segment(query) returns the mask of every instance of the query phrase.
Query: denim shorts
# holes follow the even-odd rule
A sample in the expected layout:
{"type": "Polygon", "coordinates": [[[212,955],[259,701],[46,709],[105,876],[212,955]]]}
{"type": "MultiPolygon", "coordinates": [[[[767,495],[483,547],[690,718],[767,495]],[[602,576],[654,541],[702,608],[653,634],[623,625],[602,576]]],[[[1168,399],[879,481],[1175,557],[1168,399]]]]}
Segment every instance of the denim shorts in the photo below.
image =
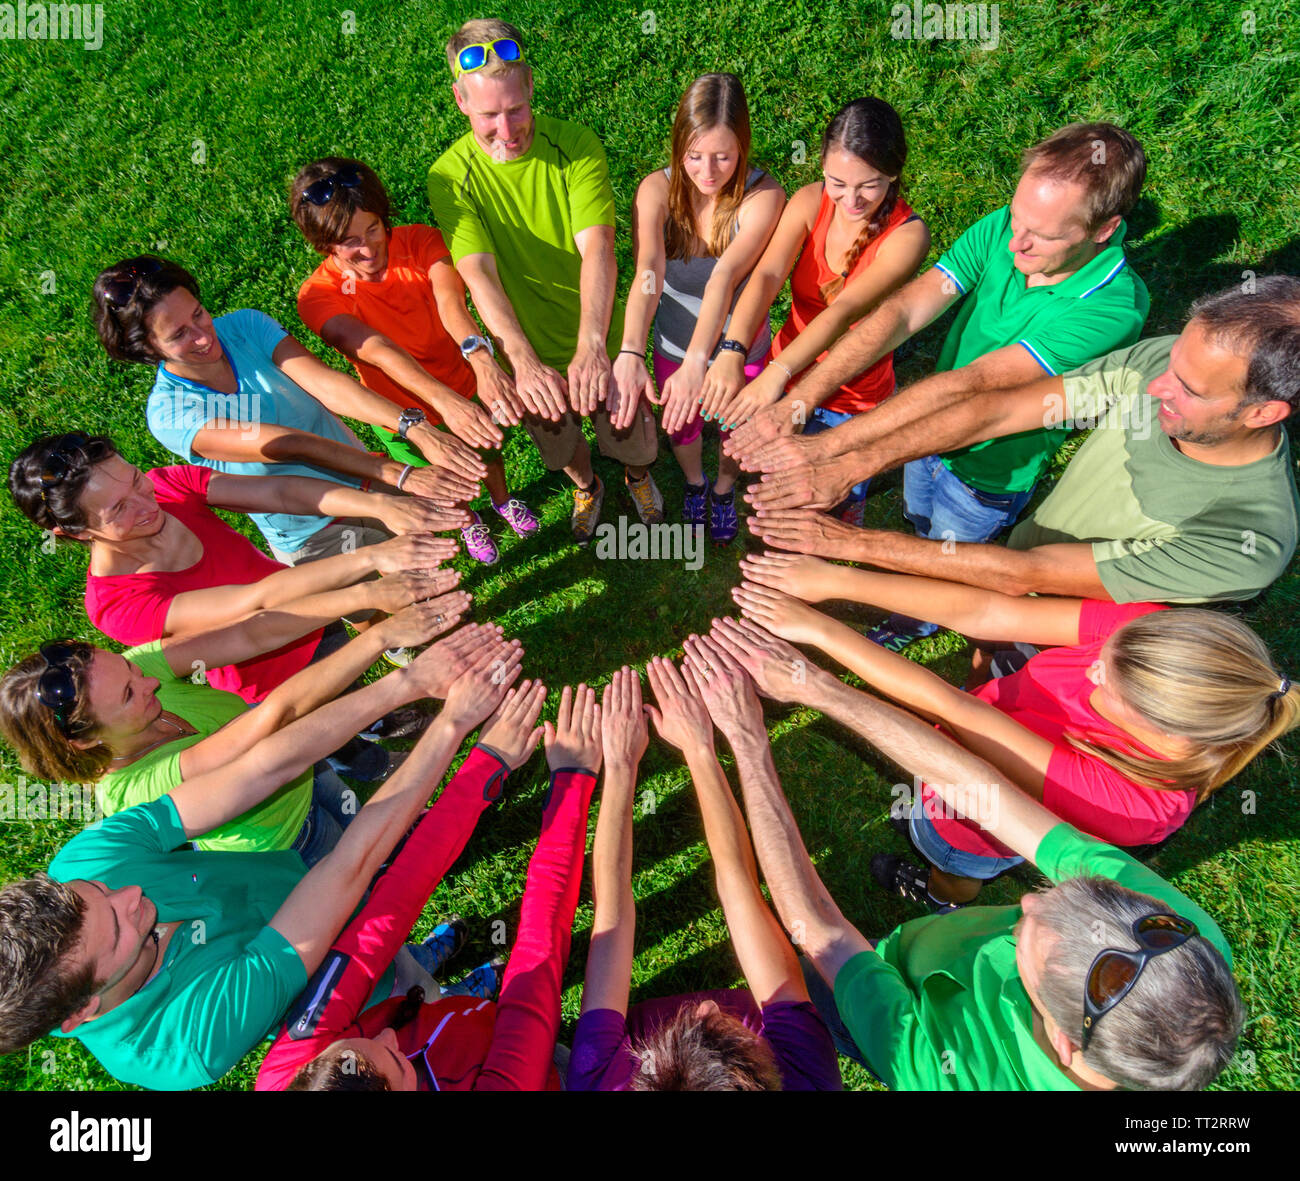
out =
{"type": "MultiPolygon", "coordinates": [[[[960,850],[951,845],[940,836],[921,802],[918,798],[912,804],[909,817],[909,828],[912,841],[920,853],[936,868],[951,875],[986,881],[1023,862],[1023,857],[988,857],[960,850]]],[[[932,797],[932,807],[943,806],[938,797],[932,797]]]]}

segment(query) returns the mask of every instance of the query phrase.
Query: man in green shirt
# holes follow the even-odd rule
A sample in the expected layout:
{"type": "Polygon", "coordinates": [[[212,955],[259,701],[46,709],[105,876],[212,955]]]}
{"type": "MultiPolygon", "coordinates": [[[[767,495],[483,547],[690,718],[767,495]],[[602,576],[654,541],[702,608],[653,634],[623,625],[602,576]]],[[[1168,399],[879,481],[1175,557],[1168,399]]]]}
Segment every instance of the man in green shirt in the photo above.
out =
{"type": "Polygon", "coordinates": [[[874,946],[845,919],[816,874],[776,775],[763,726],[727,727],[731,710],[709,708],[733,746],[758,859],[781,919],[833,994],[813,995],[840,1047],[894,1089],[1192,1089],[1206,1086],[1229,1063],[1244,1020],[1243,1006],[1232,978],[1228,945],[1210,916],[1132,857],[1079,833],[926,722],[856,690],[803,660],[799,651],[745,621],[724,620],[696,650],[696,673],[718,699],[751,691],[750,677],[764,696],[810,704],[863,736],[888,757],[936,788],[949,806],[974,816],[998,839],[1037,864],[1055,886],[1009,907],[981,907],[907,922],[874,946]]]}
{"type": "Polygon", "coordinates": [[[522,648],[500,639],[495,628],[476,624],[434,645],[408,666],[315,711],[258,744],[226,766],[190,778],[160,799],[111,816],[74,837],[51,862],[48,875],[8,885],[0,894],[0,1053],[15,1052],[48,1032],[79,1038],[119,1080],[156,1089],[185,1089],[216,1081],[277,1024],[346,922],[380,865],[417,816],[469,731],[497,707],[518,673],[522,648]],[[205,853],[177,851],[182,844],[237,817],[325,754],[345,727],[378,718],[390,709],[430,695],[446,702],[406,762],[359,811],[335,848],[308,872],[297,853],[205,853]]]}
{"type": "MultiPolygon", "coordinates": [[[[518,31],[502,20],[467,21],[446,47],[456,102],[471,128],[432,165],[428,178],[428,197],[440,229],[485,325],[500,345],[513,371],[516,406],[548,470],[563,470],[575,484],[574,534],[583,545],[594,535],[604,494],[581,429],[581,418],[590,415],[601,452],[625,465],[625,482],[644,523],[663,521],[663,500],[648,470],[657,453],[655,422],[643,400],[627,405],[612,378],[611,360],[622,337],[622,312],[615,300],[614,203],[603,147],[587,127],[532,113],[533,80],[518,31]]],[[[461,346],[467,354],[492,344],[473,336],[461,346]]]]}
{"type": "MultiPolygon", "coordinates": [[[[961,301],[932,377],[919,385],[930,393],[1017,385],[1046,373],[1054,377],[1137,339],[1149,309],[1148,291],[1125,258],[1122,246],[1127,228],[1123,218],[1138,198],[1146,171],[1145,153],[1136,139],[1112,123],[1069,124],[1024,153],[1022,175],[1009,204],[971,225],[927,273],[906,285],[848,334],[792,397],[818,402],[839,386],[830,383],[861,371],[961,301]]],[[[921,537],[951,544],[990,541],[1018,517],[1064,436],[1041,428],[938,455],[933,449],[904,468],[904,514],[921,537]]],[[[937,625],[897,614],[867,634],[894,651],[937,630],[937,625]]],[[[782,401],[762,412],[769,422],[755,429],[788,429],[790,403],[782,401]]],[[[853,429],[873,413],[845,426],[853,429]]]]}
{"type": "Polygon", "coordinates": [[[1196,301],[1183,332],[1118,350],[1062,377],[1047,377],[1012,389],[968,392],[958,403],[935,403],[916,385],[865,418],[873,424],[860,448],[809,459],[799,448],[772,454],[772,466],[787,469],[768,477],[755,530],[769,545],[1017,594],[1040,593],[1130,601],[1189,603],[1251,599],[1280,576],[1296,549],[1300,509],[1285,422],[1300,402],[1300,278],[1267,275],[1196,301]],[[952,546],[886,531],[847,529],[823,514],[794,505],[834,505],[852,483],[937,448],[945,451],[1045,426],[1095,426],[1048,497],[1012,534],[1007,547],[985,544],[952,546]]]}

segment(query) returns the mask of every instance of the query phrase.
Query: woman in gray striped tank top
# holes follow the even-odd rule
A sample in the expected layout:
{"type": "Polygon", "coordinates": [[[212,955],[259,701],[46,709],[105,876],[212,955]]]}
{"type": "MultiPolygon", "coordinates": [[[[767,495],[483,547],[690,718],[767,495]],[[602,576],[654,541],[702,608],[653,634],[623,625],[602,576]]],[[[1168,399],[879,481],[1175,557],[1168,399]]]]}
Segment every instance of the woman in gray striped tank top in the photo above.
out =
{"type": "Polygon", "coordinates": [[[767,322],[750,342],[725,339],[731,311],[779,219],[786,199],[782,187],[764,171],[749,167],[750,123],[743,87],[733,74],[710,74],[695,80],[681,98],[673,128],[670,167],[654,172],[639,185],[633,212],[635,272],[626,310],[624,336],[615,367],[615,382],[633,408],[641,392],[663,408],[662,421],[686,480],[682,521],[692,525],[708,523],[712,541],[731,542],[739,528],[733,499],[738,467],[719,452],[718,478],[711,487],[704,474],[698,404],[708,367],[720,348],[740,352],[756,373],[771,339],[767,322]],[[654,387],[644,357],[652,319],[654,324],[654,387]]]}

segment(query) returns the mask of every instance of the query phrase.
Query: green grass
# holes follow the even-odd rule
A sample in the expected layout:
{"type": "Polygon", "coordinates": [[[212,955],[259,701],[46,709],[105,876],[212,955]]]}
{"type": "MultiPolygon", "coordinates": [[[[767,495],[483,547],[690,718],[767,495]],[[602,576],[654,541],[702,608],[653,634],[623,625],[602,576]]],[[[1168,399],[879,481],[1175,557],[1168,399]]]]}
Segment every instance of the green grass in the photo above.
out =
{"type": "MultiPolygon", "coordinates": [[[[563,5],[530,0],[510,5],[536,69],[537,109],[591,125],[605,141],[618,202],[620,274],[631,271],[628,211],[638,180],[661,163],[678,94],[698,72],[735,70],[747,85],[758,153],[790,190],[817,178],[817,139],[831,112],[853,96],[875,92],[899,108],[909,135],[908,197],[931,225],[935,257],[969,223],[1008,198],[1021,149],[1067,120],[1111,118],[1137,134],[1151,156],[1147,192],[1131,219],[1130,256],[1153,294],[1147,335],[1176,330],[1191,298],[1255,272],[1299,271],[1297,20],[1282,4],[1255,5],[1256,31],[1244,35],[1242,6],[1227,2],[1002,4],[999,48],[890,40],[888,4],[781,0],[563,5]],[[657,31],[641,31],[651,7],[657,31]]],[[[121,0],[105,7],[105,46],[96,53],[62,43],[0,42],[0,451],[9,458],[38,433],[76,428],[107,432],[141,466],[171,462],[142,425],[148,370],[109,363],[96,345],[88,311],[92,277],[110,261],[149,249],[165,252],[197,273],[210,309],[261,308],[323,353],[295,316],[294,292],[316,261],[289,222],[284,193],[297,166],[320,154],[364,157],[386,179],[400,222],[429,219],[423,180],[430,162],[462,131],[439,46],[478,5],[356,4],[356,34],[343,33],[340,5],[121,0]]],[[[680,638],[727,608],[740,546],[709,554],[698,574],[671,563],[604,563],[569,542],[564,481],[543,471],[519,431],[507,452],[512,481],[543,512],[544,532],[528,544],[509,539],[495,571],[465,569],[480,618],[497,618],[528,647],[527,671],[548,681],[603,683],[617,665],[680,650],[680,638]]],[[[1223,922],[1251,1014],[1243,1063],[1219,1080],[1223,1088],[1296,1088],[1298,1024],[1296,742],[1267,755],[1191,820],[1154,864],[1223,922]]],[[[634,874],[640,912],[633,999],[738,982],[685,769],[657,742],[643,764],[634,874]]],[[[878,935],[916,913],[870,886],[865,863],[876,848],[902,848],[884,821],[897,771],[808,709],[770,713],[776,761],[807,842],[833,895],[864,932],[878,935]]],[[[545,776],[540,757],[515,776],[508,800],[480,829],[421,920],[456,908],[483,942],[498,917],[512,936],[528,857],[535,841],[545,776]]],[[[32,529],[5,503],[0,512],[6,591],[0,604],[0,653],[5,663],[57,632],[93,635],[81,607],[85,560],[68,546],[46,555],[32,529]]],[[[76,1043],[46,1041],[0,1064],[0,1087],[109,1088],[117,1086],[76,1043]]],[[[1294,568],[1246,614],[1289,670],[1300,670],[1300,580],[1294,568]]],[[[5,880],[44,866],[73,826],[8,823],[0,852],[5,880]]],[[[576,1017],[591,912],[585,890],[564,995],[566,1022],[576,1017]]],[[[900,378],[911,381],[930,371],[945,325],[941,322],[899,351],[900,378]]],[[[959,681],[966,656],[962,641],[944,634],[921,646],[915,657],[959,681]]],[[[880,480],[869,501],[870,522],[902,529],[897,474],[880,480]]],[[[987,902],[1012,902],[1034,878],[1029,871],[991,886],[987,902]]],[[[666,450],[656,470],[671,505],[680,502],[681,480],[666,450]]],[[[609,464],[606,519],[633,511],[609,464]]],[[[249,1087],[260,1055],[255,1051],[217,1087],[249,1087]]],[[[863,1072],[847,1069],[848,1085],[867,1086],[863,1072]]],[[[18,774],[6,752],[2,778],[18,774]]]]}

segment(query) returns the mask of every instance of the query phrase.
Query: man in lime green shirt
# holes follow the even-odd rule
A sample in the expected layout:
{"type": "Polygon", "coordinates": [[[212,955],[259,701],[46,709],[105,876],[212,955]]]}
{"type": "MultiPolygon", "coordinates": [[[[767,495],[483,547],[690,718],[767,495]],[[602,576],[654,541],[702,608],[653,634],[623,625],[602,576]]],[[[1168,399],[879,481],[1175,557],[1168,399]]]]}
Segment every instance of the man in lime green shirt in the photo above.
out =
{"type": "MultiPolygon", "coordinates": [[[[277,1024],[350,916],[380,865],[420,812],[467,734],[496,708],[518,674],[522,648],[499,639],[495,627],[473,625],[432,646],[415,661],[281,729],[226,765],[188,779],[160,799],[109,817],[78,834],[54,858],[47,874],[5,886],[0,900],[0,1054],[17,1051],[48,1032],[78,1038],[119,1080],[155,1089],[185,1089],[216,1081],[277,1024]],[[308,872],[296,852],[244,854],[177,851],[185,842],[242,814],[328,752],[338,733],[349,733],[401,705],[432,695],[446,702],[408,759],[359,812],[333,850],[308,872]]],[[[392,979],[382,981],[373,1000],[387,997],[392,979]]]]}
{"type": "Polygon", "coordinates": [[[1078,833],[986,764],[926,723],[808,666],[797,650],[745,621],[718,622],[699,652],[706,662],[697,670],[710,712],[733,746],[757,855],[777,909],[789,932],[834,994],[813,997],[842,1049],[895,1089],[1191,1089],[1206,1086],[1229,1062],[1245,1018],[1231,973],[1229,949],[1213,919],[1174,888],[1124,853],[1078,833]],[[735,695],[752,692],[750,677],[765,696],[808,704],[854,730],[907,770],[926,780],[958,812],[978,816],[986,831],[1039,866],[1055,887],[1023,898],[1019,907],[976,907],[908,922],[874,946],[844,918],[815,872],[777,778],[764,727],[738,723],[735,695]]]}
{"type": "Polygon", "coordinates": [[[792,440],[780,440],[772,461],[785,469],[762,485],[763,506],[754,530],[772,547],[877,565],[885,569],[955,581],[1012,594],[1053,594],[1114,600],[1195,603],[1251,599],[1278,578],[1291,560],[1300,532],[1300,506],[1285,424],[1300,402],[1300,278],[1261,276],[1196,301],[1180,335],[1141,341],[1060,377],[1046,377],[1012,389],[970,392],[956,404],[935,404],[915,386],[873,411],[863,445],[831,457],[807,457],[792,440]],[[850,530],[804,504],[834,505],[852,483],[920,455],[1044,427],[1092,429],[1050,495],[1012,534],[1008,544],[954,545],[877,530],[850,530]]]}
{"type": "MultiPolygon", "coordinates": [[[[615,300],[614,203],[603,147],[588,128],[532,113],[533,80],[518,31],[502,20],[470,20],[452,37],[447,49],[455,100],[471,128],[431,166],[427,193],[439,227],[486,327],[499,344],[513,371],[515,404],[548,470],[563,470],[575,484],[574,534],[584,545],[594,535],[604,494],[581,429],[581,418],[590,415],[602,453],[625,465],[625,481],[643,522],[663,521],[662,499],[647,469],[658,453],[654,420],[642,398],[633,404],[620,397],[610,366],[622,334],[622,311],[615,300]]],[[[461,345],[466,356],[492,343],[472,336],[461,345]]]]}

